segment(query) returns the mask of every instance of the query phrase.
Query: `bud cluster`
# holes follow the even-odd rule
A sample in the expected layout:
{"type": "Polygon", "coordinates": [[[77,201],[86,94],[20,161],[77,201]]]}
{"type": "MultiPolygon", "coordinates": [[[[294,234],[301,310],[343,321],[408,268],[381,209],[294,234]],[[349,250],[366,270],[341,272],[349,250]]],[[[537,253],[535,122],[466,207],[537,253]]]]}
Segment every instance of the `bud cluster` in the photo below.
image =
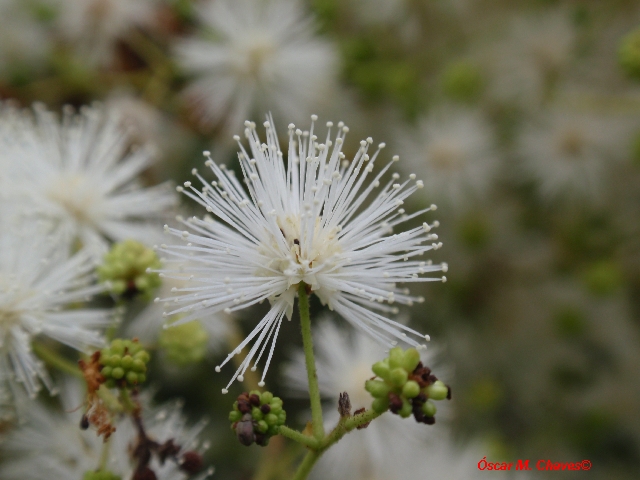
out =
{"type": "Polygon", "coordinates": [[[100,282],[108,282],[112,293],[129,298],[139,294],[145,298],[150,299],[153,291],[161,285],[159,274],[150,271],[161,267],[161,263],[153,249],[147,247],[143,244],[134,240],[126,240],[119,243],[114,244],[110,251],[104,255],[103,264],[96,269],[100,282]]]}
{"type": "Polygon", "coordinates": [[[122,480],[121,477],[109,471],[103,470],[97,471],[88,471],[84,473],[82,480],[122,480]]]}
{"type": "Polygon", "coordinates": [[[254,390],[249,393],[245,392],[238,396],[229,415],[229,419],[232,423],[232,427],[242,444],[248,446],[255,443],[261,446],[266,446],[271,436],[278,434],[279,427],[285,424],[286,414],[282,407],[283,403],[279,397],[274,397],[271,392],[261,392],[254,390]]]}
{"type": "Polygon", "coordinates": [[[184,366],[197,363],[203,360],[206,354],[206,350],[209,339],[209,335],[207,331],[199,321],[193,320],[194,321],[164,329],[160,334],[158,341],[159,345],[165,352],[171,361],[180,366],[184,366]]]}
{"type": "Polygon", "coordinates": [[[134,386],[146,380],[147,364],[150,359],[150,355],[140,344],[137,339],[131,340],[116,339],[111,342],[110,346],[101,350],[99,362],[102,367],[100,372],[104,377],[106,381],[106,386],[110,388],[117,387],[134,386]]]}
{"type": "Polygon", "coordinates": [[[432,400],[451,399],[450,388],[436,378],[428,367],[422,365],[418,351],[412,348],[404,351],[399,346],[390,350],[389,357],[374,364],[372,370],[380,379],[367,380],[364,387],[374,398],[372,409],[380,414],[388,409],[392,412],[406,418],[413,415],[417,422],[428,424],[435,424],[436,407],[432,400]]]}

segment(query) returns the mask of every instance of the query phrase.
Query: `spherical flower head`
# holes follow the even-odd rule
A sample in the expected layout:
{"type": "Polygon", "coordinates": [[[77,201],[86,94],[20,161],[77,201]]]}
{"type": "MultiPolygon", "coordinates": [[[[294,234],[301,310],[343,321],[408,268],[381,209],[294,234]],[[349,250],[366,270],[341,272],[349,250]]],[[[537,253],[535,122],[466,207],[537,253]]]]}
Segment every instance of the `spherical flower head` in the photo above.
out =
{"type": "Polygon", "coordinates": [[[278,434],[280,426],[284,425],[286,421],[286,413],[284,409],[282,400],[278,397],[274,397],[272,393],[267,391],[263,392],[255,390],[250,392],[243,392],[233,404],[233,408],[229,415],[229,419],[240,443],[246,446],[250,446],[254,443],[261,446],[267,446],[271,436],[278,434]]]}
{"type": "Polygon", "coordinates": [[[41,381],[51,390],[53,385],[43,364],[32,354],[31,341],[38,335],[45,336],[81,351],[90,346],[99,346],[103,343],[100,330],[109,324],[111,312],[79,306],[95,294],[104,291],[102,286],[93,284],[95,261],[84,251],[70,257],[67,249],[60,246],[58,239],[50,235],[37,224],[29,223],[18,225],[0,220],[0,323],[0,379],[0,399],[8,395],[12,382],[5,383],[9,378],[23,384],[30,396],[34,397],[41,388],[41,381]],[[69,308],[73,303],[75,308],[69,308]]]}
{"type": "Polygon", "coordinates": [[[209,333],[198,320],[194,320],[187,323],[170,328],[163,329],[159,336],[158,341],[160,348],[164,350],[169,360],[180,366],[184,366],[197,363],[203,360],[205,356],[209,339],[209,333]]]}
{"type": "Polygon", "coordinates": [[[623,37],[620,43],[618,51],[618,60],[620,65],[629,78],[636,80],[640,80],[640,28],[637,28],[623,37]]]}
{"type": "Polygon", "coordinates": [[[140,294],[146,299],[150,299],[153,291],[161,285],[160,275],[150,270],[161,268],[161,263],[154,250],[137,241],[129,239],[113,245],[108,253],[104,255],[103,262],[97,269],[98,277],[101,282],[106,282],[110,291],[115,294],[130,297],[140,294]]]}
{"type": "Polygon", "coordinates": [[[465,60],[461,60],[453,63],[447,66],[443,72],[441,81],[443,92],[450,98],[457,101],[470,103],[478,99],[482,92],[484,85],[484,80],[481,71],[477,65],[472,62],[465,60]]]}
{"type": "Polygon", "coordinates": [[[434,200],[459,212],[485,198],[489,191],[496,174],[498,163],[492,133],[480,111],[475,109],[442,107],[419,121],[414,131],[398,131],[400,154],[407,159],[405,166],[412,171],[423,172],[425,176],[425,188],[421,193],[430,200],[434,200]]]}
{"type": "Polygon", "coordinates": [[[117,386],[121,388],[136,386],[146,380],[147,369],[147,365],[150,359],[150,355],[136,339],[132,340],[124,339],[114,339],[109,346],[101,350],[99,361],[103,368],[99,371],[105,379],[107,387],[112,388],[117,386]]]}
{"type": "Polygon", "coordinates": [[[253,122],[246,122],[245,135],[249,143],[248,151],[240,142],[239,161],[245,177],[246,190],[231,170],[208,159],[205,163],[218,178],[210,183],[194,169],[194,174],[203,185],[200,191],[187,181],[180,189],[215,217],[191,218],[183,222],[186,229],[165,228],[168,233],[183,239],[186,245],[161,245],[160,250],[171,256],[178,265],[161,271],[163,275],[190,279],[186,287],[176,289],[176,294],[165,299],[171,307],[165,315],[186,314],[177,324],[224,310],[229,313],[265,300],[271,301],[271,309],[242,343],[224,360],[223,365],[250,342],[254,343],[232,380],[242,377],[252,359],[258,362],[271,341],[265,374],[270,362],[279,328],[284,317],[291,318],[295,298],[301,283],[323,303],[343,316],[348,322],[390,347],[398,338],[412,346],[420,346],[425,336],[386,317],[397,311],[396,303],[411,305],[423,300],[399,285],[435,280],[440,281],[445,277],[424,277],[420,275],[447,269],[445,265],[436,265],[420,258],[426,252],[440,248],[431,225],[426,223],[394,234],[394,228],[435,208],[435,206],[410,214],[403,209],[404,201],[423,185],[413,174],[404,181],[395,173],[383,184],[384,176],[398,158],[394,158],[373,175],[374,165],[384,144],[369,156],[372,138],[362,141],[354,158],[350,162],[341,151],[347,129],[341,122],[336,137],[331,136],[332,122],[323,144],[316,135],[314,122],[307,133],[289,125],[289,151],[285,161],[272,120],[265,123],[266,143],[261,142],[253,122]]]}
{"type": "Polygon", "coordinates": [[[243,119],[268,107],[288,118],[296,118],[300,111],[308,111],[322,104],[332,92],[337,72],[337,55],[330,43],[315,36],[311,20],[304,12],[301,1],[295,0],[266,0],[258,2],[251,0],[210,0],[201,3],[196,9],[203,28],[197,37],[183,40],[176,49],[179,62],[186,71],[196,77],[186,93],[197,112],[208,123],[218,123],[223,119],[228,128],[235,129],[240,126],[243,119]]]}
{"type": "Polygon", "coordinates": [[[32,113],[17,111],[5,105],[0,108],[0,162],[7,173],[0,182],[16,210],[29,217],[47,220],[68,238],[78,239],[83,246],[101,255],[106,250],[109,240],[135,239],[153,245],[157,228],[149,226],[148,219],[162,217],[175,203],[176,199],[167,184],[142,189],[137,180],[138,175],[151,165],[154,153],[150,146],[137,147],[130,142],[130,132],[123,128],[119,119],[109,114],[101,106],[85,107],[77,114],[70,108],[65,108],[61,120],[37,103],[32,113]]]}

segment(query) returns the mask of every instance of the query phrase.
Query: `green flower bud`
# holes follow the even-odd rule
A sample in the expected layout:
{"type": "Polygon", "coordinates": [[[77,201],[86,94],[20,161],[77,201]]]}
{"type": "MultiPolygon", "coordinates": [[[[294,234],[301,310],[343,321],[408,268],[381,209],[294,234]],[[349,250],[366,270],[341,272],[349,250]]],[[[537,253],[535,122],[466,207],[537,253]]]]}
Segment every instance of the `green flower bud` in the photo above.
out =
{"type": "Polygon", "coordinates": [[[414,348],[410,348],[404,352],[404,357],[402,366],[407,372],[411,373],[417,367],[420,362],[420,355],[418,351],[414,348]]]}
{"type": "Polygon", "coordinates": [[[401,387],[407,382],[408,376],[407,371],[402,368],[394,368],[390,374],[390,381],[393,385],[397,387],[401,387]]]}
{"type": "Polygon", "coordinates": [[[236,422],[240,420],[242,416],[242,415],[237,409],[237,403],[233,411],[229,413],[229,420],[232,422],[236,422]]]}
{"type": "Polygon", "coordinates": [[[636,28],[622,38],[618,51],[618,60],[621,67],[629,77],[635,80],[640,80],[640,28],[636,28]]]}
{"type": "Polygon", "coordinates": [[[286,411],[282,410],[281,411],[277,413],[278,419],[277,425],[284,425],[286,421],[286,411]]]}
{"type": "Polygon", "coordinates": [[[429,400],[422,405],[422,410],[425,415],[429,417],[433,417],[437,411],[436,406],[432,401],[429,400]]]}
{"type": "Polygon", "coordinates": [[[209,335],[200,322],[196,320],[176,326],[172,326],[163,330],[160,335],[159,340],[159,345],[166,353],[168,358],[173,362],[181,366],[197,363],[203,360],[205,356],[209,335]]]}
{"type": "Polygon", "coordinates": [[[383,379],[388,380],[389,379],[390,371],[388,361],[379,361],[374,364],[372,368],[373,373],[374,373],[379,377],[383,379]]]}
{"type": "Polygon", "coordinates": [[[433,400],[443,400],[447,398],[448,392],[448,388],[442,381],[438,380],[435,383],[427,387],[426,392],[429,398],[433,400]]]}
{"type": "Polygon", "coordinates": [[[103,367],[101,371],[106,380],[106,385],[110,388],[117,386],[122,387],[126,385],[133,386],[146,381],[146,363],[149,359],[149,355],[137,341],[118,339],[114,339],[109,346],[101,351],[100,362],[103,367]],[[124,384],[120,381],[124,380],[124,384]]]}
{"type": "Polygon", "coordinates": [[[268,430],[270,425],[265,420],[261,420],[257,422],[257,429],[259,433],[266,433],[268,430]]]}
{"type": "Polygon", "coordinates": [[[405,384],[402,390],[402,393],[405,397],[410,399],[418,396],[420,392],[420,387],[418,383],[412,380],[408,380],[405,384]]]}
{"type": "Polygon", "coordinates": [[[251,414],[254,420],[258,421],[263,419],[263,415],[261,411],[258,407],[253,407],[251,411],[251,414]]]}
{"type": "Polygon", "coordinates": [[[279,432],[279,426],[275,425],[268,427],[267,434],[270,436],[277,435],[279,432]]]}
{"type": "Polygon", "coordinates": [[[269,426],[274,425],[278,423],[278,417],[276,414],[270,413],[265,416],[265,420],[266,422],[269,426]]]}
{"type": "Polygon", "coordinates": [[[98,471],[88,471],[83,474],[82,480],[122,480],[121,477],[111,472],[104,470],[98,471]]]}
{"type": "Polygon", "coordinates": [[[372,409],[377,413],[381,413],[386,411],[389,407],[389,402],[388,398],[375,398],[372,404],[372,409]]]}
{"type": "Polygon", "coordinates": [[[267,391],[262,393],[261,394],[261,403],[264,404],[270,404],[274,398],[272,393],[267,391]]]}
{"type": "Polygon", "coordinates": [[[401,347],[395,347],[389,351],[389,358],[388,356],[389,361],[388,361],[390,369],[396,369],[402,367],[404,358],[404,353],[401,347]]]}
{"type": "Polygon", "coordinates": [[[402,408],[399,410],[398,415],[399,415],[403,418],[405,418],[409,417],[412,413],[413,409],[411,403],[407,402],[409,401],[404,400],[402,408]]]}
{"type": "Polygon", "coordinates": [[[372,396],[376,398],[385,397],[390,392],[391,388],[384,381],[374,380],[367,380],[365,383],[365,388],[372,396]]]}
{"type": "Polygon", "coordinates": [[[126,295],[130,296],[139,294],[150,300],[153,290],[160,286],[161,282],[159,275],[153,272],[147,272],[147,269],[159,269],[161,264],[154,251],[139,242],[132,240],[125,241],[114,244],[109,252],[104,256],[102,265],[97,268],[98,277],[100,282],[109,282],[111,292],[117,295],[126,295]]]}

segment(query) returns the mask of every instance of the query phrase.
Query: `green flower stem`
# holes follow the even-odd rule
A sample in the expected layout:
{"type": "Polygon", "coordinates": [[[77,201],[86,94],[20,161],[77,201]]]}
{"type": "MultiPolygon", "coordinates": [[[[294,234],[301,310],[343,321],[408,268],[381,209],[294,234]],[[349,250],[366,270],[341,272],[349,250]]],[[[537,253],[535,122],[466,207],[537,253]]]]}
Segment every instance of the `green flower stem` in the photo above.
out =
{"type": "Polygon", "coordinates": [[[321,456],[322,452],[317,450],[310,450],[306,455],[293,478],[293,480],[305,480],[309,474],[316,462],[321,456]]]}
{"type": "Polygon", "coordinates": [[[108,465],[109,455],[111,440],[112,437],[109,437],[103,444],[100,458],[98,470],[102,471],[106,470],[108,465]]]}
{"type": "Polygon", "coordinates": [[[308,378],[312,417],[313,434],[318,441],[322,440],[325,434],[323,424],[321,401],[319,390],[313,350],[313,344],[311,330],[311,325],[309,303],[308,295],[306,290],[307,286],[304,282],[300,282],[298,289],[300,322],[303,342],[303,347],[308,378]]]}
{"type": "Polygon", "coordinates": [[[279,434],[284,436],[303,445],[312,449],[317,449],[319,446],[319,441],[315,438],[309,436],[283,425],[279,429],[279,434]]]}
{"type": "Polygon", "coordinates": [[[299,467],[294,477],[294,480],[305,480],[309,474],[315,463],[323,453],[336,443],[346,434],[355,429],[370,422],[383,414],[378,413],[373,410],[368,410],[359,414],[349,417],[342,417],[335,428],[326,436],[319,440],[312,438],[285,426],[281,426],[279,433],[284,436],[304,445],[310,449],[299,467]]]}
{"type": "Polygon", "coordinates": [[[83,378],[82,372],[77,365],[63,357],[56,351],[38,342],[34,342],[32,345],[33,352],[48,365],[51,367],[80,378],[83,378]]]}
{"type": "Polygon", "coordinates": [[[131,413],[135,413],[140,408],[134,402],[131,398],[127,389],[123,387],[120,391],[120,399],[123,406],[127,412],[131,413]]]}

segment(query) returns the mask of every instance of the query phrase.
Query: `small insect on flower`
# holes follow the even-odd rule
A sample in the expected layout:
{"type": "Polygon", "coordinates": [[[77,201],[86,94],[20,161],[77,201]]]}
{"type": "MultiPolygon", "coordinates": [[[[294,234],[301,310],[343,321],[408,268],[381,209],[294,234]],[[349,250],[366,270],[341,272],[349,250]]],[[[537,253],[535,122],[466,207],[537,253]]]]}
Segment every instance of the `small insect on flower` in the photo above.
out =
{"type": "Polygon", "coordinates": [[[438,223],[426,223],[394,234],[395,227],[435,209],[435,205],[408,215],[402,207],[408,197],[424,185],[413,174],[403,181],[396,172],[383,184],[383,178],[399,157],[394,157],[375,174],[374,167],[384,143],[370,156],[371,138],[362,141],[353,159],[347,160],[342,148],[348,128],[341,122],[336,135],[332,137],[333,122],[327,122],[328,131],[323,142],[316,136],[314,114],[310,130],[304,132],[289,124],[289,150],[285,161],[271,117],[265,122],[266,144],[258,136],[255,123],[246,121],[245,135],[249,143],[247,150],[236,135],[240,150],[238,155],[248,192],[226,165],[217,165],[205,151],[207,165],[218,178],[210,183],[194,169],[193,173],[203,186],[200,191],[189,182],[178,189],[203,206],[213,217],[183,219],[184,229],[164,227],[168,233],[180,238],[186,245],[161,245],[158,249],[172,257],[161,275],[176,278],[190,277],[185,287],[176,289],[176,294],[164,299],[169,307],[165,315],[186,314],[175,325],[223,311],[230,313],[269,299],[272,308],[241,344],[217,367],[216,372],[253,340],[253,345],[228,385],[236,379],[242,381],[251,361],[255,359],[253,370],[271,342],[264,375],[268,368],[283,317],[291,318],[298,287],[301,282],[326,305],[351,323],[383,344],[392,347],[398,339],[414,347],[422,346],[425,335],[386,317],[398,311],[394,303],[411,305],[424,299],[412,295],[402,284],[430,281],[444,281],[445,277],[425,277],[420,275],[446,270],[446,264],[434,264],[418,257],[441,246],[432,230],[438,223]]]}

